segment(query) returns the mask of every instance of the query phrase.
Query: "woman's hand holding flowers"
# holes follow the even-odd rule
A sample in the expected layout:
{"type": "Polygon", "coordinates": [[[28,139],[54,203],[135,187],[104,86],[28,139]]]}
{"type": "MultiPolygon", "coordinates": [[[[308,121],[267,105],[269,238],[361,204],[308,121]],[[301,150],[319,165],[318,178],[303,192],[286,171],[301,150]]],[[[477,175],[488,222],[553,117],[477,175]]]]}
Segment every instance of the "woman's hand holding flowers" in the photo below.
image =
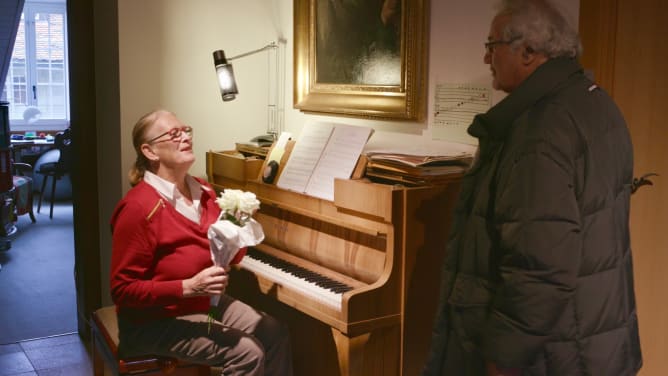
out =
{"type": "MultiPolygon", "coordinates": [[[[231,264],[238,264],[245,254],[247,247],[259,244],[264,238],[264,233],[260,224],[251,217],[259,208],[260,202],[252,192],[246,192],[239,190],[227,189],[215,200],[221,210],[218,220],[209,226],[208,235],[210,243],[211,257],[214,265],[229,269],[231,264]]],[[[210,301],[210,309],[208,315],[209,332],[213,322],[220,314],[216,312],[220,299],[220,294],[224,293],[224,288],[216,295],[212,295],[210,301]]],[[[194,286],[198,288],[203,286],[194,286]]]]}
{"type": "Polygon", "coordinates": [[[212,266],[203,270],[194,276],[188,279],[182,280],[183,292],[183,297],[208,296],[218,296],[224,293],[229,281],[229,278],[227,272],[223,267],[216,266],[212,266]]]}

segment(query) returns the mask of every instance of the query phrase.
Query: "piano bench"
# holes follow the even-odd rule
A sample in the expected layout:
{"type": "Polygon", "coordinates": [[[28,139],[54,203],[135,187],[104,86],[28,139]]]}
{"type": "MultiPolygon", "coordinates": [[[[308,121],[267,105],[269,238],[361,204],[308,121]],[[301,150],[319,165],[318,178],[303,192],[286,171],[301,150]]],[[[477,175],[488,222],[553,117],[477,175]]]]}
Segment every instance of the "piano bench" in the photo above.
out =
{"type": "Polygon", "coordinates": [[[98,309],[92,314],[91,329],[94,376],[101,376],[105,375],[105,366],[111,371],[112,375],[130,375],[140,373],[144,375],[196,376],[209,376],[211,371],[210,366],[189,363],[168,357],[150,355],[138,357],[122,358],[118,357],[118,325],[115,305],[98,309]]]}

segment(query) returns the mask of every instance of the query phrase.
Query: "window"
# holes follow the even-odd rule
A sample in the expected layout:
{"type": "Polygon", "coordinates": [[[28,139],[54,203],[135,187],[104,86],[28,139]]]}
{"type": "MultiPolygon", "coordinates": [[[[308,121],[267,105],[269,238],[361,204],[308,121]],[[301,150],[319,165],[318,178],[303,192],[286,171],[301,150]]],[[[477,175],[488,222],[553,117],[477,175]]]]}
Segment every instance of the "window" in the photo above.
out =
{"type": "Polygon", "coordinates": [[[66,128],[69,124],[69,98],[67,52],[66,9],[65,4],[51,1],[41,2],[26,0],[20,22],[8,73],[2,95],[9,103],[10,126],[13,131],[50,130],[58,130],[66,128]]]}

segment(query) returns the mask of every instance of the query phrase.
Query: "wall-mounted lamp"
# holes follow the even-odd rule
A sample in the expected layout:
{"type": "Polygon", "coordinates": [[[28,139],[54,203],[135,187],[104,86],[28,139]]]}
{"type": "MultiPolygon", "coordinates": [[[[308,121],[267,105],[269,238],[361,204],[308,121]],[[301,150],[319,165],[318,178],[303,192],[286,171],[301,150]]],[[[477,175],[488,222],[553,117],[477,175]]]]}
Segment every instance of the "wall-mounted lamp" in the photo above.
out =
{"type": "Polygon", "coordinates": [[[266,143],[276,140],[277,136],[282,130],[282,119],[277,112],[283,111],[281,103],[283,82],[282,69],[280,65],[279,52],[279,43],[284,44],[287,42],[283,39],[279,39],[278,42],[272,42],[261,48],[227,58],[223,50],[217,50],[213,52],[214,64],[218,78],[222,98],[224,102],[231,101],[235,99],[238,92],[231,61],[264,51],[269,51],[269,76],[268,99],[268,124],[267,131],[268,135],[256,137],[253,141],[263,140],[266,143]],[[273,71],[272,68],[272,59],[273,61],[273,71]]]}
{"type": "Polygon", "coordinates": [[[234,100],[238,91],[233,72],[233,68],[226,58],[223,50],[217,50],[213,52],[214,63],[223,101],[229,101],[234,100]]]}

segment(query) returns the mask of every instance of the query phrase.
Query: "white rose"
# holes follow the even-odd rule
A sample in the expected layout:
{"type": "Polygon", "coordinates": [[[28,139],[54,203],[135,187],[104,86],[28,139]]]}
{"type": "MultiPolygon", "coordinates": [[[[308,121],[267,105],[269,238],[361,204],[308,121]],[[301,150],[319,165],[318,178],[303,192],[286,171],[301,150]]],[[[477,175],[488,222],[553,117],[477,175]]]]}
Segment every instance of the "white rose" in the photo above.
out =
{"type": "Polygon", "coordinates": [[[231,220],[236,224],[243,227],[247,221],[251,218],[255,211],[259,209],[260,203],[257,199],[254,193],[233,189],[227,189],[220,193],[220,198],[216,198],[216,202],[222,210],[221,219],[231,220]]]}
{"type": "Polygon", "coordinates": [[[250,192],[243,192],[240,198],[238,208],[242,212],[251,215],[259,208],[260,203],[257,199],[254,193],[250,192]]]}
{"type": "Polygon", "coordinates": [[[242,191],[233,189],[227,189],[223,191],[225,192],[221,192],[220,197],[216,201],[220,208],[225,211],[232,212],[236,211],[241,197],[243,193],[242,191]]]}

